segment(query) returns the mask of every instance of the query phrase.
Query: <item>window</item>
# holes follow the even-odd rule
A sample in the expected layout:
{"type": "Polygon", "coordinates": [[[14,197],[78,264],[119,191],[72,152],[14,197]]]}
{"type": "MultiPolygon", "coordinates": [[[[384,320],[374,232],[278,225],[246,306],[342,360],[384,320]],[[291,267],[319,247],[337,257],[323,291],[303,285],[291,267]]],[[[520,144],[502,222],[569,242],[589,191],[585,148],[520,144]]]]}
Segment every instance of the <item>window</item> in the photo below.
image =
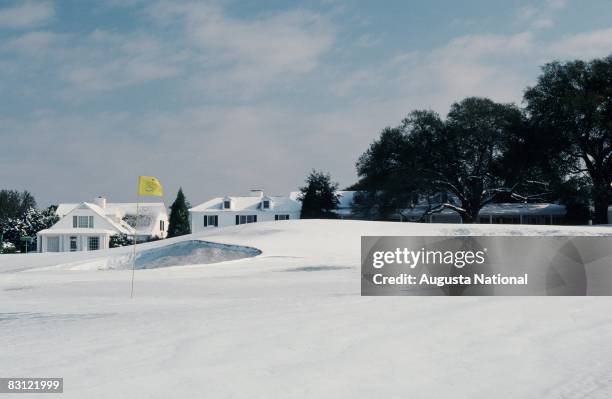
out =
{"type": "Polygon", "coordinates": [[[223,203],[223,209],[230,209],[231,205],[231,201],[229,200],[224,200],[223,203]]]}
{"type": "Polygon", "coordinates": [[[163,232],[165,231],[165,224],[164,220],[160,220],[160,231],[163,232]]]}
{"type": "Polygon", "coordinates": [[[283,220],[288,220],[290,219],[290,215],[286,214],[278,214],[280,215],[275,215],[275,219],[276,221],[283,220]]]}
{"type": "Polygon", "coordinates": [[[236,225],[242,224],[253,223],[257,222],[257,215],[236,215],[236,225]]]}
{"type": "Polygon", "coordinates": [[[269,209],[270,207],[270,201],[268,200],[264,200],[262,204],[262,208],[265,209],[269,209]]]}
{"type": "Polygon", "coordinates": [[[99,248],[99,237],[97,236],[92,236],[88,237],[88,249],[89,251],[98,250],[99,248]]]}
{"type": "Polygon", "coordinates": [[[78,244],[77,237],[75,236],[71,236],[70,239],[70,251],[73,252],[78,250],[78,244]]]}
{"type": "Polygon", "coordinates": [[[94,227],[93,216],[73,216],[73,227],[76,228],[92,228],[94,227]]]}
{"type": "Polygon", "coordinates": [[[217,227],[218,225],[218,216],[216,215],[204,215],[204,227],[213,226],[217,227]]]}

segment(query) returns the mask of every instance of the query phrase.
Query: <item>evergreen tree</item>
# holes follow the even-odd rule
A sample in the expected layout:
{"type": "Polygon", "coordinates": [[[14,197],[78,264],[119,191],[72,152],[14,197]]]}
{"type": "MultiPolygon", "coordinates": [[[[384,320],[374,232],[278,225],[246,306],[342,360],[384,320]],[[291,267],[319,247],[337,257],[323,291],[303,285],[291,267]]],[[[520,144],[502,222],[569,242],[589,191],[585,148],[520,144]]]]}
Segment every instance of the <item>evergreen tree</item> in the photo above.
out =
{"type": "Polygon", "coordinates": [[[24,244],[20,239],[26,235],[35,239],[31,244],[31,249],[36,247],[36,236],[37,232],[50,227],[60,219],[55,213],[56,206],[51,206],[43,210],[32,208],[28,209],[23,215],[13,218],[4,218],[0,220],[0,233],[3,237],[4,243],[10,243],[16,248],[25,249],[24,244]]]}
{"type": "Polygon", "coordinates": [[[116,234],[111,236],[109,242],[109,248],[113,248],[133,245],[134,244],[133,239],[132,237],[122,233],[120,234],[116,234]]]}
{"type": "Polygon", "coordinates": [[[189,214],[188,210],[190,206],[183,193],[182,188],[180,188],[177,194],[177,196],[173,204],[171,205],[170,210],[168,233],[169,238],[183,235],[190,234],[191,230],[189,220],[189,214]]]}
{"type": "Polygon", "coordinates": [[[27,191],[19,192],[15,190],[10,190],[2,189],[0,192],[0,219],[13,218],[22,218],[30,208],[36,208],[36,202],[33,196],[27,191]]]}
{"type": "Polygon", "coordinates": [[[330,219],[338,217],[334,211],[337,208],[339,201],[337,193],[338,183],[331,183],[331,176],[320,171],[313,170],[306,179],[306,185],[300,189],[301,193],[298,199],[302,202],[301,219],[330,219]]]}

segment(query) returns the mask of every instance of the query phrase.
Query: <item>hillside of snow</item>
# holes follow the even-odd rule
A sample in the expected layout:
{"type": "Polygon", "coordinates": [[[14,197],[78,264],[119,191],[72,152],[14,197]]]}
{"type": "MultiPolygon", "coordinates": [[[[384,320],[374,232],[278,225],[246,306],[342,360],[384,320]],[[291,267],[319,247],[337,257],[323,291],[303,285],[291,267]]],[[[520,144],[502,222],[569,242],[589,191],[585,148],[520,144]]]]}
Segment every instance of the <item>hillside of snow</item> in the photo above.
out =
{"type": "Polygon", "coordinates": [[[454,398],[612,398],[612,311],[612,297],[360,297],[360,236],[366,235],[612,235],[612,227],[586,227],[479,225],[474,226],[347,221],[311,221],[305,220],[244,225],[140,245],[137,252],[161,260],[160,267],[135,271],[135,298],[130,300],[130,247],[87,253],[0,255],[0,375],[5,376],[38,376],[63,377],[65,398],[307,398],[425,398],[450,396],[454,398]],[[215,244],[218,250],[184,253],[176,249],[196,240],[215,244]],[[241,251],[259,250],[239,259],[226,260],[226,248],[241,251]],[[170,267],[175,256],[184,265],[170,267]]]}

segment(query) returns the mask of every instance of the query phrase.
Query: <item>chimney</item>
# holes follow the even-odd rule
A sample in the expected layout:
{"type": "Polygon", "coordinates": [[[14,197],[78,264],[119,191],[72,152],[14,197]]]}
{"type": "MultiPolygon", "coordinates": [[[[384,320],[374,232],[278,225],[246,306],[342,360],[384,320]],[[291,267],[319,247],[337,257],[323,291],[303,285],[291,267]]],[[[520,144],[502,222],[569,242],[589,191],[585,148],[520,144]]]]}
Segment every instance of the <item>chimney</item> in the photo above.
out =
{"type": "Polygon", "coordinates": [[[251,190],[250,191],[251,195],[249,196],[263,198],[264,194],[263,190],[259,189],[253,189],[251,190]]]}
{"type": "Polygon", "coordinates": [[[98,197],[94,199],[94,203],[102,209],[105,209],[106,205],[106,198],[102,197],[103,196],[98,196],[98,197]]]}

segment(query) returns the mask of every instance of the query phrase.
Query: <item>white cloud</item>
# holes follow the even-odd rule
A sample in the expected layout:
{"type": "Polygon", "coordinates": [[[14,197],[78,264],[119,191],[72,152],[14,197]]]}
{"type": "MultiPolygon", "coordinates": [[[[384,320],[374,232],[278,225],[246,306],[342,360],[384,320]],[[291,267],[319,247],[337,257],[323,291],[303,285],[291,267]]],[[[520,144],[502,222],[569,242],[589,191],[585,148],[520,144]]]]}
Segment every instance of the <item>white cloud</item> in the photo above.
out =
{"type": "Polygon", "coordinates": [[[471,35],[463,36],[453,39],[446,45],[441,48],[432,50],[433,55],[439,57],[449,57],[454,58],[458,57],[468,59],[496,56],[514,56],[526,53],[533,49],[533,34],[529,32],[523,32],[518,34],[508,35],[471,35]]]}
{"type": "Polygon", "coordinates": [[[382,41],[380,38],[370,34],[366,34],[359,36],[359,37],[356,42],[357,47],[368,48],[373,47],[381,43],[382,41]]]}
{"type": "Polygon", "coordinates": [[[592,31],[567,36],[554,43],[550,46],[549,53],[554,57],[567,59],[570,58],[590,58],[606,56],[612,54],[612,28],[592,31]]]}
{"type": "Polygon", "coordinates": [[[389,98],[396,98],[408,107],[405,112],[418,108],[432,108],[444,114],[452,102],[467,96],[488,96],[500,101],[518,101],[526,80],[521,70],[516,68],[516,64],[532,53],[536,45],[533,35],[528,32],[513,35],[469,35],[456,38],[444,45],[427,52],[414,52],[399,54],[381,65],[360,69],[339,79],[332,87],[337,95],[351,98],[371,96],[375,93],[384,93],[389,98]]]}
{"type": "Polygon", "coordinates": [[[1,49],[7,51],[13,51],[31,56],[36,56],[48,53],[61,37],[62,35],[51,32],[33,31],[8,39],[4,44],[0,46],[1,49]]]}
{"type": "Polygon", "coordinates": [[[261,15],[248,20],[228,16],[222,8],[207,3],[173,2],[161,2],[146,6],[144,16],[151,18],[153,24],[163,24],[161,29],[139,30],[128,32],[109,31],[97,29],[88,34],[62,35],[63,41],[57,40],[61,35],[46,32],[32,32],[10,38],[0,49],[16,52],[27,56],[48,55],[49,63],[55,63],[59,72],[59,78],[69,84],[61,92],[63,98],[73,99],[87,92],[106,91],[150,81],[175,77],[189,71],[185,76],[190,82],[182,86],[210,97],[251,98],[276,87],[284,87],[293,83],[295,78],[311,73],[319,66],[325,54],[332,48],[335,38],[334,30],[327,18],[319,14],[300,9],[261,15]],[[176,34],[166,36],[164,28],[169,28],[176,34]]]}
{"type": "Polygon", "coordinates": [[[357,69],[350,73],[341,75],[331,87],[336,95],[355,102],[359,99],[396,99],[406,105],[407,109],[430,108],[444,114],[452,102],[468,96],[486,96],[498,101],[520,103],[524,88],[533,83],[541,65],[552,60],[588,59],[608,56],[612,51],[612,28],[569,35],[552,41],[539,38],[535,32],[527,31],[511,35],[466,35],[451,40],[446,44],[428,51],[401,53],[381,64],[357,69]]]}
{"type": "Polygon", "coordinates": [[[214,91],[246,95],[259,92],[263,88],[313,71],[318,67],[323,56],[331,49],[335,39],[334,29],[328,20],[320,14],[300,9],[262,15],[246,20],[227,16],[220,7],[204,3],[173,3],[163,2],[155,5],[149,11],[152,16],[163,23],[175,23],[184,30],[191,50],[195,51],[201,65],[206,68],[206,72],[195,79],[199,87],[214,91]]]}
{"type": "Polygon", "coordinates": [[[546,3],[549,7],[557,9],[561,9],[566,7],[568,3],[568,0],[546,0],[546,3]]]}
{"type": "Polygon", "coordinates": [[[146,36],[113,34],[102,31],[94,31],[84,42],[80,47],[73,49],[63,49],[63,58],[67,60],[62,69],[62,77],[71,84],[72,89],[83,91],[104,91],[148,81],[162,79],[176,76],[180,70],[180,63],[174,50],[165,48],[160,42],[146,36]]]}
{"type": "Polygon", "coordinates": [[[554,22],[552,18],[548,17],[543,17],[536,19],[533,21],[531,26],[535,29],[546,29],[550,28],[554,26],[554,22]]]}
{"type": "Polygon", "coordinates": [[[395,118],[402,110],[382,104],[369,104],[344,110],[315,113],[276,104],[259,104],[250,106],[196,106],[172,112],[166,111],[137,114],[130,112],[100,112],[90,116],[57,114],[46,110],[22,119],[0,118],[0,137],[6,137],[0,164],[6,164],[7,168],[0,168],[0,180],[8,181],[14,171],[10,165],[21,164],[20,172],[29,176],[28,183],[36,196],[52,202],[88,199],[103,194],[117,201],[130,201],[134,175],[149,173],[160,177],[170,197],[181,185],[193,204],[218,195],[241,194],[253,186],[274,194],[286,194],[300,186],[309,170],[314,167],[327,169],[344,187],[355,180],[354,162],[384,121],[395,118]],[[70,173],[71,187],[47,184],[51,176],[61,176],[70,173]],[[324,145],[331,138],[342,143],[342,151],[335,145],[324,145]],[[41,161],[40,154],[53,154],[53,162],[41,161]],[[87,169],[87,174],[72,172],[87,169]],[[42,164],[46,173],[39,173],[42,164]],[[228,151],[235,155],[227,158],[228,151]]]}
{"type": "Polygon", "coordinates": [[[521,20],[529,20],[531,19],[538,14],[539,10],[535,7],[533,5],[530,5],[519,8],[518,13],[518,18],[521,20]]]}
{"type": "Polygon", "coordinates": [[[518,9],[517,16],[515,23],[521,26],[525,26],[532,30],[551,29],[555,24],[554,18],[558,12],[567,6],[567,0],[546,0],[544,3],[538,6],[530,5],[524,6],[518,9]]]}
{"type": "Polygon", "coordinates": [[[13,28],[20,29],[31,28],[41,26],[49,22],[53,17],[55,13],[53,5],[49,2],[41,2],[25,1],[15,3],[15,5],[6,8],[0,9],[0,28],[13,28]]]}

